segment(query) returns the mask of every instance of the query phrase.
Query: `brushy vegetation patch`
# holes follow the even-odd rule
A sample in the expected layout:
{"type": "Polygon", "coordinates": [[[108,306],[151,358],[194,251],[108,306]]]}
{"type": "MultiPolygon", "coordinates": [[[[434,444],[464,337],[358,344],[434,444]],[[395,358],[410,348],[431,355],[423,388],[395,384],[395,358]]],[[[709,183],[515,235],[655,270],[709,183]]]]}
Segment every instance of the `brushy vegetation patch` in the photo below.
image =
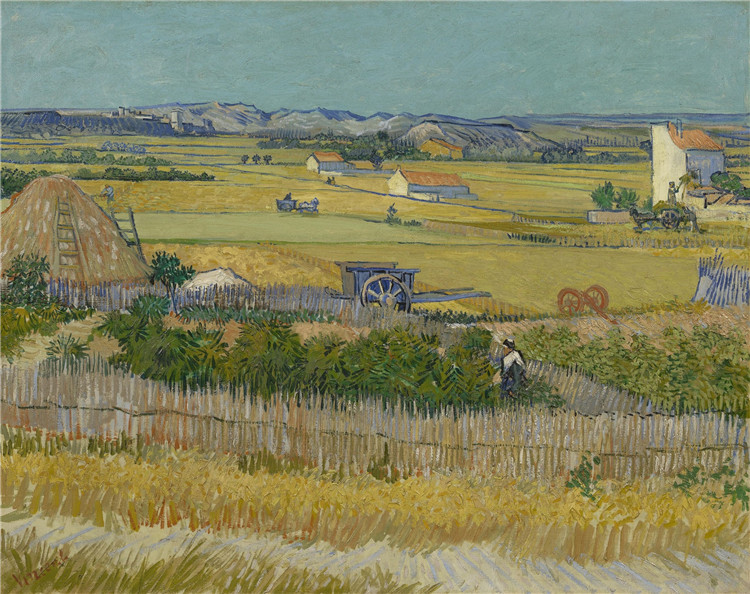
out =
{"type": "Polygon", "coordinates": [[[337,321],[336,316],[329,313],[304,310],[286,311],[278,311],[243,308],[229,308],[202,306],[189,306],[181,308],[179,315],[183,320],[191,322],[200,322],[224,324],[233,321],[243,324],[253,321],[262,321],[275,322],[283,324],[292,324],[298,322],[316,322],[325,323],[337,321]]]}
{"type": "Polygon", "coordinates": [[[542,325],[522,334],[517,340],[520,349],[531,359],[538,359],[566,367],[574,366],[605,384],[616,386],[645,397],[662,408],[680,413],[695,411],[720,411],[747,417],[749,412],[747,395],[750,390],[750,351],[742,332],[733,329],[723,334],[715,327],[695,326],[690,333],[675,327],[665,327],[658,345],[642,334],[633,335],[630,344],[626,345],[626,338],[617,327],[610,331],[606,337],[598,337],[584,343],[576,332],[563,326],[550,332],[542,325]]]}
{"type": "MultiPolygon", "coordinates": [[[[59,325],[75,320],[82,320],[94,313],[94,309],[79,309],[62,306],[47,293],[44,277],[49,271],[49,264],[45,258],[34,254],[24,255],[14,257],[5,273],[8,281],[0,310],[0,329],[2,336],[0,343],[0,354],[11,362],[24,352],[22,342],[25,337],[35,332],[48,336],[53,335],[59,325]]],[[[79,358],[85,355],[84,346],[69,342],[65,344],[56,344],[48,354],[52,357],[69,358],[79,358]]]]}
{"type": "Polygon", "coordinates": [[[109,313],[99,330],[118,341],[122,352],[113,357],[112,362],[146,378],[187,386],[212,386],[223,384],[266,396],[279,392],[309,391],[355,399],[363,394],[378,395],[394,400],[405,398],[421,407],[437,407],[445,405],[479,407],[500,404],[500,389],[494,378],[499,368],[489,358],[492,336],[489,331],[473,328],[465,330],[457,344],[442,347],[435,335],[415,334],[403,328],[371,331],[368,336],[351,343],[331,335],[318,335],[303,342],[290,326],[299,319],[282,320],[278,314],[249,316],[231,348],[223,339],[223,330],[210,330],[201,324],[194,330],[165,327],[163,317],[167,303],[149,298],[138,299],[128,315],[117,312],[109,313]]]}
{"type": "Polygon", "coordinates": [[[12,150],[3,151],[3,158],[5,162],[38,164],[47,163],[76,163],[92,165],[150,166],[169,166],[173,163],[165,159],[148,156],[139,157],[135,156],[116,156],[112,153],[98,154],[96,149],[88,147],[69,147],[57,152],[49,147],[39,151],[33,150],[24,151],[12,150]]]}
{"type": "Polygon", "coordinates": [[[33,169],[26,171],[16,168],[0,167],[0,180],[2,189],[1,194],[3,198],[9,198],[14,194],[21,191],[30,182],[39,177],[45,177],[51,175],[50,171],[33,169]]]}
{"type": "Polygon", "coordinates": [[[0,484],[1,499],[16,510],[48,517],[74,517],[110,531],[136,532],[147,527],[205,530],[221,534],[247,533],[284,535],[299,541],[324,541],[340,549],[361,546],[375,539],[418,552],[449,544],[490,542],[520,556],[544,556],[565,559],[622,560],[655,552],[691,553],[723,543],[743,541],[749,532],[744,500],[722,490],[725,483],[734,489],[741,479],[725,474],[704,484],[695,481],[683,489],[669,481],[627,484],[598,479],[596,463],[573,470],[568,486],[561,480],[542,484],[494,477],[472,477],[445,475],[376,478],[373,472],[352,476],[301,468],[292,461],[261,462],[262,456],[243,457],[174,450],[165,446],[143,446],[142,442],[98,439],[70,440],[5,427],[2,432],[3,450],[0,484]]]}

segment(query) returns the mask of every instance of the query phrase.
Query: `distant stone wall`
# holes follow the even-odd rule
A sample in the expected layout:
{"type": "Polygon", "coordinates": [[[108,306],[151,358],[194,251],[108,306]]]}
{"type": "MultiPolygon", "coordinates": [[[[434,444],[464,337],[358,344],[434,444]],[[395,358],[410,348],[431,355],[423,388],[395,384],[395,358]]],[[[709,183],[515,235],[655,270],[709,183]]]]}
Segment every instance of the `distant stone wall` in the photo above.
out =
{"type": "Polygon", "coordinates": [[[587,219],[589,223],[600,224],[616,224],[627,223],[631,221],[631,218],[628,210],[590,210],[587,214],[587,219]]]}

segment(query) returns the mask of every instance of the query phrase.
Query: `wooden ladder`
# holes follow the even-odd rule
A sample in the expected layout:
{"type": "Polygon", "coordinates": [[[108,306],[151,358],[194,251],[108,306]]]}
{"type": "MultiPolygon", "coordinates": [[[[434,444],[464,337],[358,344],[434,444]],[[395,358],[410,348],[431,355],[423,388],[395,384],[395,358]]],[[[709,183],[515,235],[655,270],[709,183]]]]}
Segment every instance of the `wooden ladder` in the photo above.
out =
{"type": "Polygon", "coordinates": [[[57,196],[57,217],[56,226],[59,269],[78,269],[81,264],[80,244],[77,232],[73,221],[70,203],[67,196],[61,197],[57,196]]]}
{"type": "Polygon", "coordinates": [[[141,244],[136,228],[132,208],[128,207],[127,212],[127,218],[118,218],[116,213],[112,208],[110,211],[110,217],[115,224],[119,234],[129,247],[135,247],[140,259],[145,262],[145,258],[142,251],[141,244]]]}

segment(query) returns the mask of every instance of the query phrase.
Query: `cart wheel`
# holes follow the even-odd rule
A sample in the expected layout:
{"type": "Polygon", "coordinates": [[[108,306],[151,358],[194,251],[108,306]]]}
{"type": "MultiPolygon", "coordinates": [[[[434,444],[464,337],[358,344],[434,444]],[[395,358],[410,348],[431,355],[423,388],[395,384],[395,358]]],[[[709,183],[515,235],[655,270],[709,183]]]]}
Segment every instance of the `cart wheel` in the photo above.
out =
{"type": "Polygon", "coordinates": [[[567,315],[571,315],[582,310],[583,308],[583,301],[580,292],[574,289],[564,288],[558,294],[558,307],[560,312],[567,315]]]}
{"type": "Polygon", "coordinates": [[[605,288],[597,285],[593,285],[586,289],[584,293],[587,298],[591,300],[592,303],[596,305],[597,311],[602,311],[606,309],[609,303],[609,298],[608,293],[605,288]]]}
{"type": "Polygon", "coordinates": [[[662,215],[661,220],[663,227],[667,229],[677,229],[680,223],[681,219],[680,213],[678,211],[670,209],[671,210],[665,210],[662,215]]]}
{"type": "Polygon", "coordinates": [[[363,305],[375,305],[400,311],[410,311],[411,301],[410,295],[408,290],[404,284],[392,275],[384,274],[380,274],[372,277],[366,281],[361,290],[360,298],[363,305]]]}

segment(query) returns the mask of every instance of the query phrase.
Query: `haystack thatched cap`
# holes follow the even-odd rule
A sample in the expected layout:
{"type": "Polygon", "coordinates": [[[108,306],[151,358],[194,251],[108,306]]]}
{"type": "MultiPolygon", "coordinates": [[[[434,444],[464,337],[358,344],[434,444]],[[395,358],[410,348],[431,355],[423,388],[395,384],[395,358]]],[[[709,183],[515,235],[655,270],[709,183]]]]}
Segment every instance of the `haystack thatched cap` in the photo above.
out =
{"type": "Polygon", "coordinates": [[[33,179],[13,200],[10,206],[2,214],[2,247],[1,256],[4,267],[18,254],[36,254],[47,257],[50,264],[50,276],[91,284],[109,281],[133,282],[146,280],[150,270],[134,248],[130,247],[120,235],[115,224],[105,212],[70,179],[61,175],[33,179]]]}

